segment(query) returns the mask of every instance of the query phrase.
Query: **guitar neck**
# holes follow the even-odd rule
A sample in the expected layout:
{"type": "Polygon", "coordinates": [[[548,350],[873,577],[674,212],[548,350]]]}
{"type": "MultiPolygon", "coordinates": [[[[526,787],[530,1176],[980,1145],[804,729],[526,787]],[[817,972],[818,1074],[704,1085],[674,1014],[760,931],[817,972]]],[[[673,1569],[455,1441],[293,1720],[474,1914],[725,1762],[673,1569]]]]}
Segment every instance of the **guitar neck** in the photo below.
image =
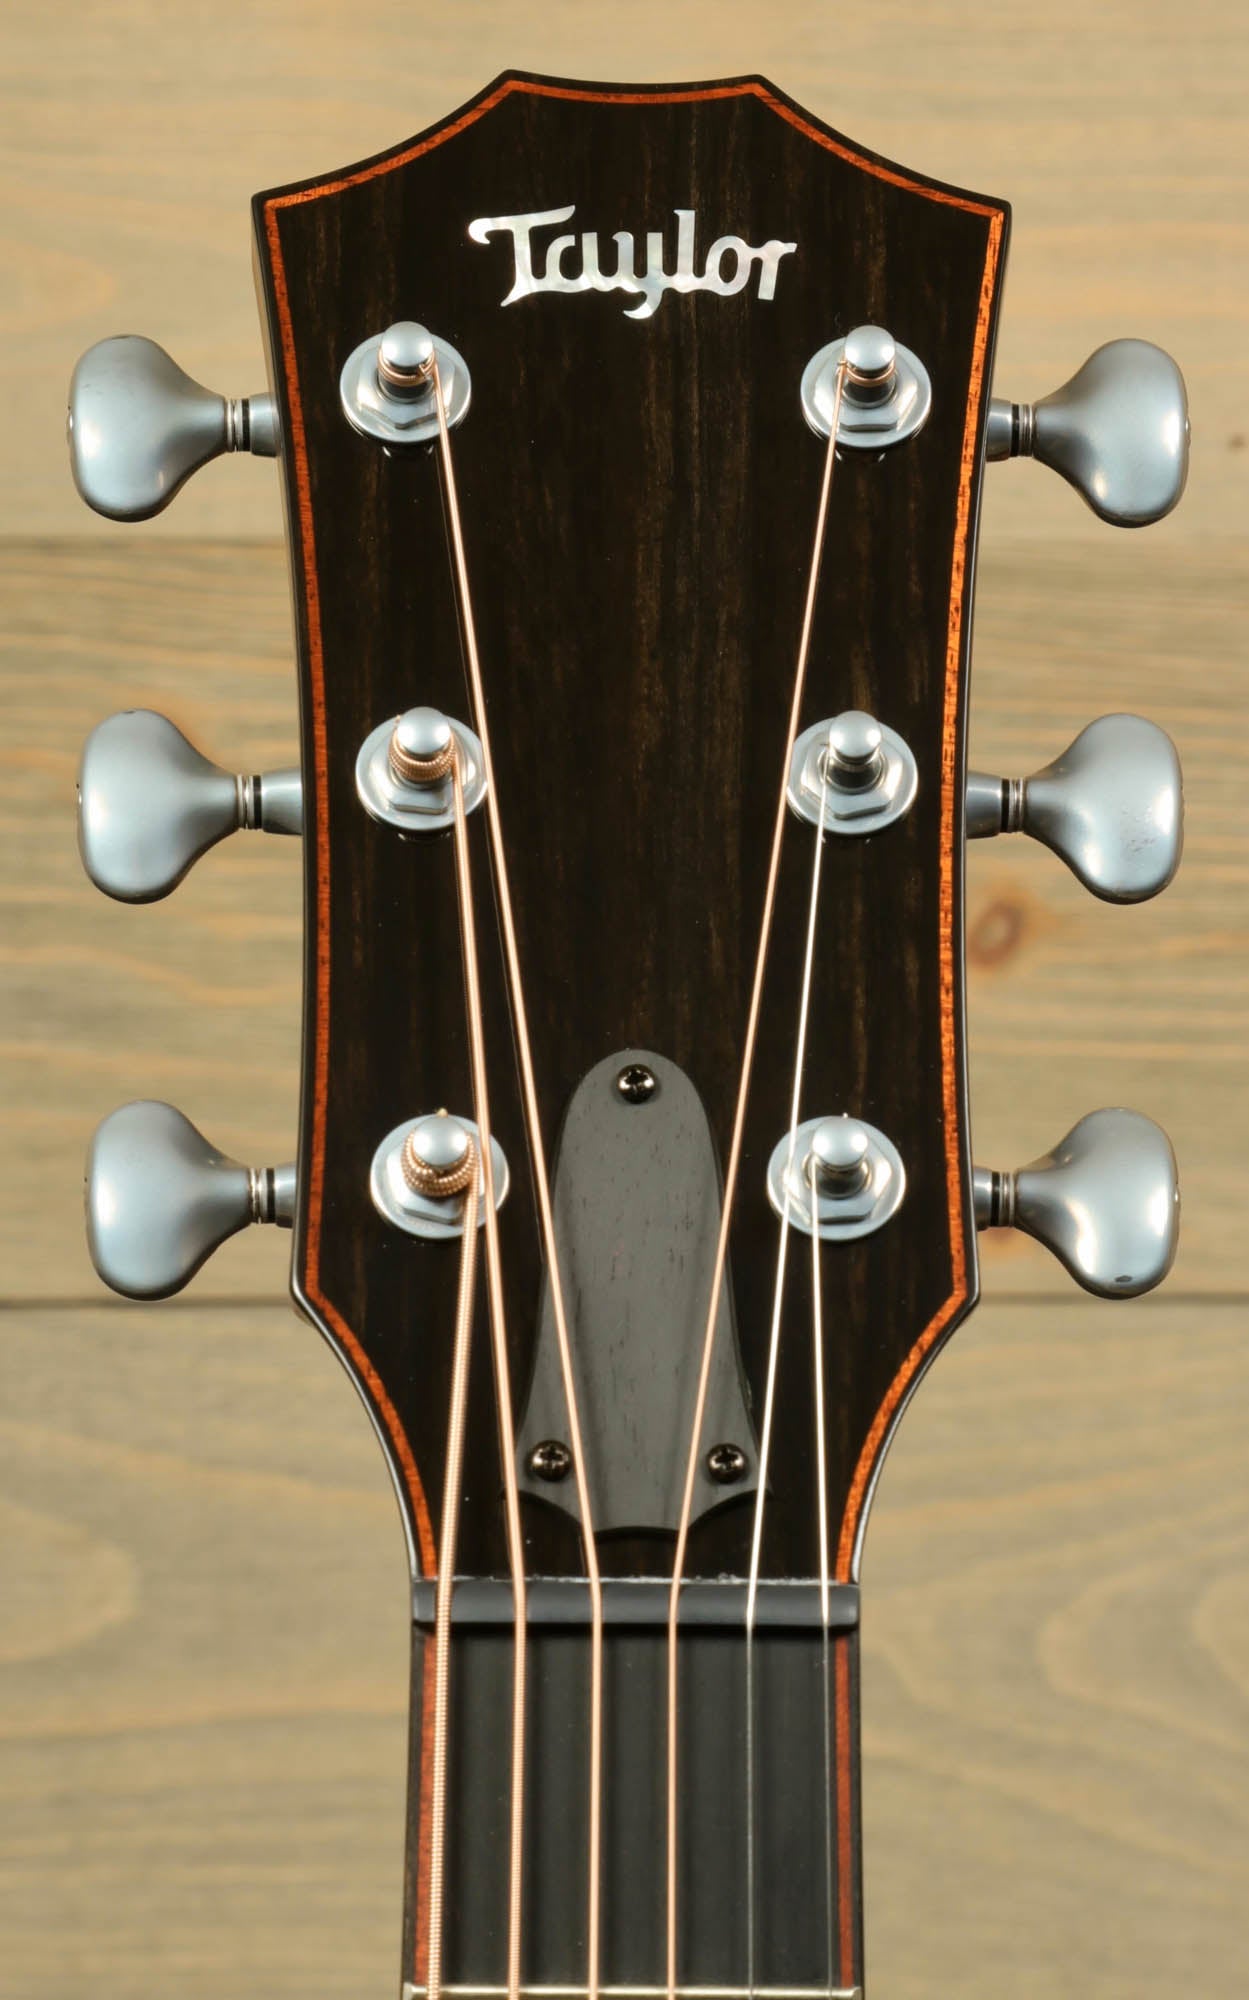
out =
{"type": "MultiPolygon", "coordinates": [[[[678,1992],[709,2000],[793,2000],[855,1991],[862,1985],[858,1589],[831,1586],[826,1626],[817,1584],[762,1585],[749,1627],[747,1587],[737,1583],[688,1585],[682,1596],[679,1645],[678,1992]]],[[[605,1739],[600,1992],[617,2000],[664,2000],[668,1918],[665,1822],[668,1585],[661,1581],[611,1580],[604,1584],[605,1739]]],[[[527,1761],[535,1776],[524,1818],[522,1984],[537,2000],[573,2000],[586,1992],[590,1636],[588,1589],[563,1580],[529,1584],[527,1761]]],[[[443,1947],[443,1991],[470,2000],[493,2000],[507,1993],[510,1738],[514,1633],[511,1586],[502,1582],[467,1582],[457,1587],[447,1841],[456,1894],[449,1901],[443,1947]]],[[[425,1991],[434,1591],[418,1585],[414,1633],[403,1976],[415,1995],[425,1991]]]]}

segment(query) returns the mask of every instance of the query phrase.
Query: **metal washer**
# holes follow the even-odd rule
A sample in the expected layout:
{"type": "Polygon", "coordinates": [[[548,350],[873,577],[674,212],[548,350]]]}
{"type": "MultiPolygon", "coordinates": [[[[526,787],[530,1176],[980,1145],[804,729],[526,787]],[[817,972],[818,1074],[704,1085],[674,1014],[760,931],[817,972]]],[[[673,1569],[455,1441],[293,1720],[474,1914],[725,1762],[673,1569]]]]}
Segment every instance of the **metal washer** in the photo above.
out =
{"type": "Polygon", "coordinates": [[[837,717],[814,724],[796,739],[790,762],[787,797],[792,812],[814,826],[820,821],[821,789],[824,793],[823,831],[841,836],[864,837],[880,831],[905,816],[913,804],[918,788],[918,771],[915,757],[904,739],[887,725],[878,723],[885,768],[876,784],[860,790],[844,789],[831,781],[822,789],[819,774],[819,755],[827,748],[830,730],[837,717]]]}
{"type": "MultiPolygon", "coordinates": [[[[462,1234],[462,1196],[430,1198],[411,1191],[403,1177],[399,1159],[409,1134],[433,1114],[426,1112],[402,1122],[388,1133],[376,1150],[370,1167],[369,1188],[374,1205],[386,1221],[409,1234],[431,1240],[453,1240],[462,1234]]],[[[506,1159],[497,1140],[492,1137],[491,1147],[494,1172],[496,1210],[501,1207],[508,1193],[510,1177],[506,1159]]],[[[455,1121],[480,1144],[479,1128],[472,1119],[454,1114],[455,1121]]],[[[479,1169],[479,1198],[484,1196],[484,1178],[479,1169]]],[[[478,1227],[484,1224],[484,1204],[479,1207],[478,1227]]]]}
{"type": "MultiPolygon", "coordinates": [[[[900,1154],[886,1135],[861,1117],[851,1121],[868,1136],[871,1180],[864,1194],[845,1202],[825,1196],[819,1203],[818,1227],[821,1240],[846,1241],[872,1234],[884,1225],[900,1207],[906,1188],[906,1173],[900,1154]]],[[[767,1169],[767,1194],[772,1207],[782,1218],[788,1208],[789,1227],[811,1237],[816,1225],[812,1204],[815,1192],[805,1177],[804,1168],[816,1130],[828,1121],[822,1117],[806,1121],[795,1128],[793,1152],[794,1172],[802,1176],[800,1187],[788,1186],[786,1171],[790,1156],[790,1134],[786,1133],[773,1150],[767,1169]]]]}
{"type": "MultiPolygon", "coordinates": [[[[408,398],[391,395],[379,382],[377,368],[382,335],[374,334],[351,352],[340,373],[340,398],[345,417],[358,432],[390,445],[408,446],[432,442],[440,433],[432,392],[423,397],[408,398]]],[[[471,378],[464,357],[444,339],[431,334],[438,361],[448,428],[454,428],[467,414],[471,397],[471,378]]]]}
{"type": "MultiPolygon", "coordinates": [[[[389,764],[389,744],[399,717],[391,717],[371,732],[362,746],[356,761],[356,789],[361,802],[372,818],[410,833],[430,833],[445,830],[454,823],[454,787],[450,776],[428,785],[415,786],[395,778],[389,764]]],[[[482,746],[477,735],[466,725],[448,716],[447,721],[461,748],[465,813],[469,814],[481,803],[486,791],[482,746]]]]}
{"type": "MultiPolygon", "coordinates": [[[[898,387],[893,397],[883,403],[857,408],[843,390],[837,442],[839,447],[880,452],[905,441],[919,431],[930,413],[932,400],[931,380],[922,361],[910,349],[894,341],[898,387]]],[[[844,336],[819,349],[805,367],[799,388],[803,413],[810,428],[820,437],[829,437],[836,371],[846,344],[844,336]]]]}

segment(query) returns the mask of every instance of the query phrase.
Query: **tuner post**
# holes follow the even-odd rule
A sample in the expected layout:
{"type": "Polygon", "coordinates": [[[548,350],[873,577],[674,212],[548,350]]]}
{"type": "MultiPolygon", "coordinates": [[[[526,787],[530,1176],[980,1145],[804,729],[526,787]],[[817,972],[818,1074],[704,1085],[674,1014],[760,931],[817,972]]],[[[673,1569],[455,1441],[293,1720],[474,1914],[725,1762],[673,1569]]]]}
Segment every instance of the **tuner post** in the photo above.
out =
{"type": "Polygon", "coordinates": [[[806,1121],[781,1139],[774,1149],[767,1168],[767,1194],[773,1209],[801,1233],[830,1241],[848,1241],[876,1232],[897,1212],[906,1191],[906,1173],[899,1153],[887,1136],[874,1125],[843,1115],[806,1121]]]}
{"type": "Polygon", "coordinates": [[[882,831],[909,812],[918,790],[918,771],[914,755],[899,733],[862,711],[851,710],[807,728],[796,740],[791,757],[787,796],[791,811],[812,825],[822,825],[824,833],[862,837],[882,831]]]}
{"type": "MultiPolygon", "coordinates": [[[[405,1121],[388,1133],[374,1153],[368,1186],[374,1206],[383,1219],[409,1235],[433,1241],[451,1240],[464,1234],[464,1194],[476,1175],[481,1202],[476,1223],[483,1226],[485,1189],[479,1128],[472,1119],[442,1110],[405,1121]]],[[[497,1140],[491,1139],[491,1155],[496,1209],[502,1206],[510,1185],[507,1161],[497,1140]]]]}
{"type": "Polygon", "coordinates": [[[480,806],[486,791],[483,750],[478,736],[468,726],[431,707],[414,707],[376,727],[365,740],[356,759],[356,788],[361,804],[373,819],[406,833],[432,833],[451,827],[455,816],[453,765],[458,757],[464,809],[467,815],[480,806]]]}
{"type": "Polygon", "coordinates": [[[447,428],[455,428],[467,414],[471,398],[471,376],[461,353],[417,321],[401,320],[365,340],[350,354],[340,374],[340,401],[346,420],[362,435],[392,446],[433,443],[441,432],[435,396],[440,388],[447,428]]]}
{"type": "Polygon", "coordinates": [[[819,437],[828,438],[837,401],[837,379],[840,370],[842,382],[836,444],[856,450],[881,452],[905,441],[920,431],[931,410],[931,379],[919,358],[882,327],[864,323],[818,350],[805,367],[800,388],[801,406],[808,425],[819,437]]]}

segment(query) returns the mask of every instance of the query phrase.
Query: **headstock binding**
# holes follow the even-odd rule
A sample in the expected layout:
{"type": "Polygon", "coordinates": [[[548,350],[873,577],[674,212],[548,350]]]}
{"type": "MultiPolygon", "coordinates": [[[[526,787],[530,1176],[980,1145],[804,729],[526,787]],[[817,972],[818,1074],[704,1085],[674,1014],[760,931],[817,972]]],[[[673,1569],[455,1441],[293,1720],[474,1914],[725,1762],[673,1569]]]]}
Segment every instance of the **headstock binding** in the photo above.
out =
{"type": "MultiPolygon", "coordinates": [[[[386,1444],[419,1565],[433,1569],[457,1258],[388,1230],[367,1195],[370,1154],[396,1120],[443,1104],[471,1113],[454,876],[447,840],[404,841],[366,818],[354,794],[355,752],[378,722],[419,701],[470,721],[437,461],[427,450],[389,454],[348,427],[338,402],[341,364],[362,339],[401,317],[419,318],[461,350],[472,371],[472,407],[453,442],[548,1151],[580,1078],[613,1049],[651,1047],[680,1065],[697,1085],[723,1153],[731,1122],[823,458],[799,408],[799,378],[814,350],[865,320],[885,324],[928,364],[933,413],[919,437],[880,458],[844,453],[837,467],[802,725],[860,706],[902,731],[920,763],[919,797],[907,818],[875,839],[827,844],[803,1116],[849,1109],[886,1130],[907,1161],[907,1200],[885,1231],[823,1255],[831,1518],[838,1576],[856,1574],[863,1516],[890,1428],[928,1360],[974,1301],[976,1280],[964,1074],[962,859],[969,632],[983,438],[1008,210],[907,173],[851,146],[762,80],[619,90],[509,74],[421,138],[348,172],[256,198],[258,259],[282,426],[298,631],[306,811],[307,971],[295,1293],[347,1361],[386,1444]],[[719,234],[797,245],[777,266],[774,298],[671,291],[640,321],[620,293],[544,294],[501,306],[513,276],[510,238],[473,242],[469,222],[572,204],[571,230],[664,232],[672,259],[679,208],[696,210],[700,260],[719,234]]],[[[777,1224],[762,1186],[768,1156],[786,1128],[812,835],[795,819],[787,830],[729,1263],[742,1363],[758,1414],[766,1355],[777,1224]]],[[[495,1129],[513,1169],[502,1225],[514,1378],[522,1392],[532,1363],[542,1275],[481,816],[471,822],[495,1129]]],[[[809,1260],[792,1254],[763,1572],[813,1575],[816,1519],[810,1409],[809,1260]]],[[[492,1387],[483,1325],[474,1374],[459,1564],[469,1574],[505,1572],[492,1387]]],[[[745,1573],[751,1512],[730,1503],[694,1528],[687,1574],[745,1573]]],[[[574,1523],[526,1501],[527,1554],[533,1573],[581,1573],[574,1523]]],[[[665,1573],[671,1549],[652,1534],[605,1541],[604,1574],[665,1573]]]]}

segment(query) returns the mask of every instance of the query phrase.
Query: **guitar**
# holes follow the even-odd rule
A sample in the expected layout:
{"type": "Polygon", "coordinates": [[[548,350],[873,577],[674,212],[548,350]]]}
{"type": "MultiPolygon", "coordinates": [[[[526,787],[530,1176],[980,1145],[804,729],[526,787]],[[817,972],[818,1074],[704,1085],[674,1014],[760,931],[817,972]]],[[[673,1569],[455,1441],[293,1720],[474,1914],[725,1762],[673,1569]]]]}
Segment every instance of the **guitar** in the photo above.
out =
{"type": "Polygon", "coordinates": [[[368,1410],[394,1481],[412,1568],[412,1723],[402,1985],[404,1997],[839,2000],[864,1993],[859,1794],[859,1581],[870,1500],[905,1404],[977,1297],[977,1228],[1012,1225],[1038,1236],[1091,1292],[1132,1297],[1162,1280],[1175,1254],[1179,1188],[1167,1137],[1140,1114],[1103,1108],[1017,1173],[974,1165],[967,1102],[963,935],[965,841],[1022,830],[1050,848],[1099,897],[1136,902],[1166,887],[1181,856],[1182,790],[1173,745],[1140,717],[1104,716],[1026,780],[965,768],[977,519],[989,461],[1039,457],[1112,524],[1145,526],[1176,504],[1187,472],[1188,410],[1176,365],[1145,341],[1112,341],[1035,408],[990,394],[1010,212],[856,148],[763,80],[616,89],[509,73],[438,126],[365,164],[256,197],[253,222],[272,388],[238,401],[205,391],[149,340],[109,338],[82,357],[70,391],[70,458],[82,497],[114,519],[145,520],[219,452],[278,457],[288,518],[302,722],[300,769],[237,778],[210,764],[160,715],[114,715],[90,736],[80,772],[80,846],[91,879],[117,898],[154,901],[237,827],[304,836],[306,933],[302,1110],[296,1163],[255,1170],[223,1156],[168,1104],[129,1104],[98,1128],[87,1163],[88,1241],[101,1278],[128,1297],[165,1298],[250,1221],[294,1227],[293,1298],[337,1353],[368,1410]]]}

